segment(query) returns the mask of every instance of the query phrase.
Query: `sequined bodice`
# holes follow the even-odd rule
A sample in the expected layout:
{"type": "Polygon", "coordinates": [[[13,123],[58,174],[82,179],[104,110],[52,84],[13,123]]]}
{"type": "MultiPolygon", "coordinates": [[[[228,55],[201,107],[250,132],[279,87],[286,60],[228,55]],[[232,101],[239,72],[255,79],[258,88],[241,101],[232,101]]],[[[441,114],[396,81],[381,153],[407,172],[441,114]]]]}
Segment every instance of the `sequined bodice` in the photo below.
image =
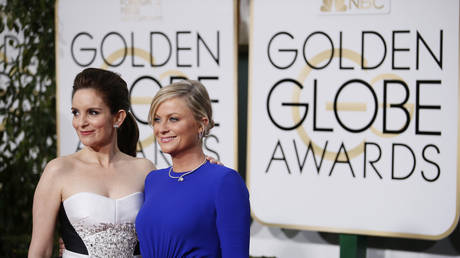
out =
{"type": "MultiPolygon", "coordinates": [[[[113,199],[100,195],[88,192],[81,192],[71,196],[62,203],[69,221],[86,247],[89,257],[133,257],[133,253],[137,242],[137,238],[134,223],[137,214],[143,202],[143,193],[139,192],[134,193],[119,199],[113,199]]],[[[63,258],[72,256],[64,254],[63,258]]]]}

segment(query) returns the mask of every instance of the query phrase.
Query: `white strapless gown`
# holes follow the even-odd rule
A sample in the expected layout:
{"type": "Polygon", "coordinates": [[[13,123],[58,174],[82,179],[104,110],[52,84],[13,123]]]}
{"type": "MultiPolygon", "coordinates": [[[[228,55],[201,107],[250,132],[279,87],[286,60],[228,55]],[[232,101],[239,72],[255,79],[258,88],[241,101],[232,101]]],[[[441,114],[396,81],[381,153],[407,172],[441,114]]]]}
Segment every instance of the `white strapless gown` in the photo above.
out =
{"type": "Polygon", "coordinates": [[[81,254],[67,250],[64,251],[63,258],[84,257],[133,257],[134,249],[137,243],[137,237],[134,223],[138,212],[143,202],[144,196],[142,192],[136,192],[118,199],[112,199],[98,194],[87,192],[81,192],[71,196],[63,201],[63,206],[69,222],[73,227],[87,249],[88,255],[81,254]]]}

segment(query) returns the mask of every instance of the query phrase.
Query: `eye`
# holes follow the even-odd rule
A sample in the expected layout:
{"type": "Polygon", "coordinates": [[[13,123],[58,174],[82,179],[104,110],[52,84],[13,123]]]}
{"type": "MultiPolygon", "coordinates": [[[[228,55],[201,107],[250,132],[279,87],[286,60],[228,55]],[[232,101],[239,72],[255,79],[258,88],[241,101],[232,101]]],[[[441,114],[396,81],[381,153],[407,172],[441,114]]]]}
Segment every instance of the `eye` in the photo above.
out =
{"type": "Polygon", "coordinates": [[[90,110],[87,112],[91,115],[97,115],[100,113],[98,111],[94,110],[90,110]]]}
{"type": "Polygon", "coordinates": [[[74,117],[77,116],[78,116],[79,113],[78,110],[73,110],[75,109],[71,110],[71,112],[74,117]]]}
{"type": "Polygon", "coordinates": [[[170,117],[169,119],[170,121],[175,122],[176,122],[180,120],[176,117],[170,117]]]}
{"type": "Polygon", "coordinates": [[[153,123],[158,123],[160,120],[160,118],[156,117],[154,118],[153,119],[153,123]]]}

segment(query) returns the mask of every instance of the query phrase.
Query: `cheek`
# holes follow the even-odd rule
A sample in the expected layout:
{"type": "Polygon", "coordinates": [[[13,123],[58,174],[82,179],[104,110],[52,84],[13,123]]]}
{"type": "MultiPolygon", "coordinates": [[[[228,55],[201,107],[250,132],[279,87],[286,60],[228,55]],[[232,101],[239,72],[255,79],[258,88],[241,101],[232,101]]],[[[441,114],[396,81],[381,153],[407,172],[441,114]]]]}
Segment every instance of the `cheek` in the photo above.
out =
{"type": "Polygon", "coordinates": [[[101,129],[108,129],[112,127],[111,122],[103,118],[97,118],[92,120],[91,119],[91,124],[94,128],[101,129]]]}
{"type": "Polygon", "coordinates": [[[198,130],[196,126],[190,125],[192,126],[189,126],[181,128],[181,131],[182,135],[187,136],[188,139],[192,139],[195,140],[198,134],[198,130]]]}
{"type": "Polygon", "coordinates": [[[172,128],[175,132],[177,134],[183,136],[181,137],[187,136],[187,137],[192,133],[193,129],[193,128],[186,124],[183,124],[176,126],[173,128],[172,128]]]}

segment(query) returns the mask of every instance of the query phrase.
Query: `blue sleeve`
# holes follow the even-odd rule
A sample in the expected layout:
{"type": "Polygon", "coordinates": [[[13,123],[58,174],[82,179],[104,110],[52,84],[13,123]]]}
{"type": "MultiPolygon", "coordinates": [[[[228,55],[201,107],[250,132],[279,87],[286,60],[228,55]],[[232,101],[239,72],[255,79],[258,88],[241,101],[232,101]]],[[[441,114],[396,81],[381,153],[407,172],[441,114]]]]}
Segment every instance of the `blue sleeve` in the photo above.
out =
{"type": "Polygon", "coordinates": [[[221,248],[223,258],[229,257],[234,258],[245,257],[245,258],[249,257],[250,222],[250,213],[249,194],[245,184],[240,175],[234,171],[229,171],[223,178],[217,190],[216,203],[216,207],[217,217],[216,221],[217,225],[217,229],[219,236],[221,248]]]}

